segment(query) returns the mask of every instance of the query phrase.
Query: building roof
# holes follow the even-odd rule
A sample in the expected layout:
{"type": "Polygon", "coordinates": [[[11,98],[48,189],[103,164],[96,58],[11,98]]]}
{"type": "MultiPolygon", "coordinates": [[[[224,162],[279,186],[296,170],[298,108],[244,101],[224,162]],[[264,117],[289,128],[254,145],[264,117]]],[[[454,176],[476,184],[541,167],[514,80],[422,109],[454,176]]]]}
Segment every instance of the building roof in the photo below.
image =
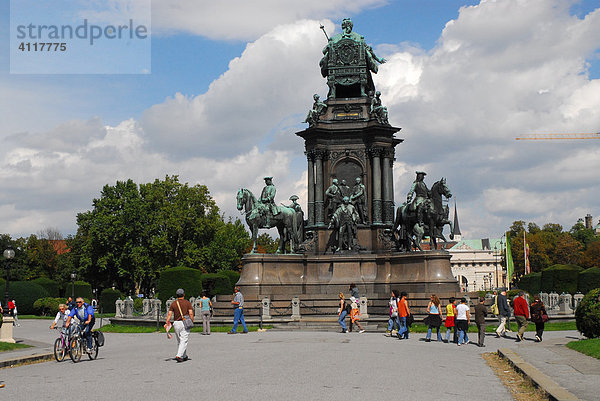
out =
{"type": "Polygon", "coordinates": [[[483,238],[485,239],[462,240],[457,243],[450,249],[451,251],[464,250],[493,250],[495,245],[500,251],[501,245],[500,246],[501,239],[489,238],[483,238]]]}

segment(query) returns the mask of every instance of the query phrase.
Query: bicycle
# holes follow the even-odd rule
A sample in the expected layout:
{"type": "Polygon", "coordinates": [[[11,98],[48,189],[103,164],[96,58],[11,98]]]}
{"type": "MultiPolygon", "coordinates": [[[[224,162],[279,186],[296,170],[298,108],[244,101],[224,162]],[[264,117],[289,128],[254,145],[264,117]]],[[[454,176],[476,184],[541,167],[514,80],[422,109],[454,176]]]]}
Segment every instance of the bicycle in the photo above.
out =
{"type": "Polygon", "coordinates": [[[60,327],[62,328],[56,327],[55,330],[61,330],[59,338],[56,339],[54,345],[54,356],[57,362],[62,362],[69,351],[70,337],[68,328],[60,327]]]}
{"type": "Polygon", "coordinates": [[[92,347],[90,352],[87,351],[87,340],[84,336],[85,328],[85,324],[78,324],[74,329],[69,342],[70,347],[69,352],[71,360],[75,363],[79,362],[84,352],[84,346],[90,360],[94,360],[97,358],[99,346],[99,332],[93,332],[89,334],[92,336],[92,347]]]}

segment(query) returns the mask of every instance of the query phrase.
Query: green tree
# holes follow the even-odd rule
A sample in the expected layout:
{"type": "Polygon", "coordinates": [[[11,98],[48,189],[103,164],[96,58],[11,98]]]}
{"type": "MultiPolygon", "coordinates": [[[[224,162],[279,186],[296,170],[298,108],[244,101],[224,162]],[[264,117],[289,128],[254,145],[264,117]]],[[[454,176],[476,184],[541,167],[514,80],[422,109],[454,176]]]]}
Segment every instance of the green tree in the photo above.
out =
{"type": "Polygon", "coordinates": [[[259,248],[259,253],[261,250],[265,253],[274,253],[277,251],[279,244],[279,239],[275,239],[271,237],[268,233],[261,233],[257,238],[257,244],[259,248]]]}
{"type": "Polygon", "coordinates": [[[569,231],[575,240],[579,241],[584,248],[587,248],[590,243],[596,240],[596,237],[593,229],[586,229],[582,219],[579,219],[577,223],[573,225],[570,231],[569,231]]]}
{"type": "Polygon", "coordinates": [[[563,233],[557,238],[556,247],[553,253],[553,261],[555,264],[574,265],[578,265],[582,254],[583,245],[575,239],[568,233],[563,233]]]}
{"type": "Polygon", "coordinates": [[[539,226],[534,222],[529,222],[527,227],[528,231],[528,233],[532,234],[536,234],[540,232],[541,230],[539,226]]]}
{"type": "Polygon", "coordinates": [[[600,267],[600,240],[596,240],[598,241],[591,242],[583,253],[580,262],[581,266],[588,268],[595,267],[600,267]]]}
{"type": "Polygon", "coordinates": [[[100,198],[93,200],[93,209],[77,215],[78,231],[76,237],[66,240],[72,251],[70,257],[64,260],[65,267],[79,265],[81,274],[96,288],[106,288],[114,286],[127,292],[144,293],[155,287],[158,275],[162,270],[177,266],[213,271],[237,267],[250,237],[239,221],[225,223],[206,186],[181,184],[176,176],[167,176],[164,180],[138,185],[131,180],[104,186],[100,198]]]}

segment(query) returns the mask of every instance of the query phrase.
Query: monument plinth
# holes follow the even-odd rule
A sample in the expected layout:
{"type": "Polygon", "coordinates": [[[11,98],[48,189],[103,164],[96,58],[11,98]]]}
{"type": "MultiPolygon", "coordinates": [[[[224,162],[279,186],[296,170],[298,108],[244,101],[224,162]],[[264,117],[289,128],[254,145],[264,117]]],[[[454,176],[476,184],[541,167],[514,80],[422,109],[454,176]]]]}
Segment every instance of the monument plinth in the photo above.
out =
{"type": "MultiPolygon", "coordinates": [[[[308,207],[301,233],[297,237],[303,239],[295,254],[247,254],[242,258],[243,270],[238,284],[246,295],[251,297],[298,296],[301,301],[312,300],[314,306],[336,299],[339,292],[347,292],[349,283],[355,283],[361,293],[386,305],[392,289],[397,289],[428,298],[432,292],[444,297],[455,296],[460,288],[451,273],[449,253],[443,250],[411,252],[411,246],[399,249],[399,234],[413,238],[412,228],[417,232],[441,230],[433,210],[425,209],[423,201],[429,191],[423,183],[418,186],[417,196],[411,208],[403,204],[404,232],[399,233],[395,211],[393,166],[396,155],[396,146],[404,141],[394,135],[402,129],[389,125],[387,109],[382,103],[380,92],[376,91],[371,74],[376,72],[385,59],[378,58],[362,36],[352,32],[352,21],[344,20],[341,33],[329,38],[320,67],[329,88],[327,100],[323,101],[315,93],[313,106],[306,118],[309,127],[295,134],[305,140],[308,178],[308,207]],[[410,231],[405,228],[411,220],[410,231]]],[[[441,193],[451,197],[444,180],[438,193],[441,206],[441,193]]],[[[238,196],[238,206],[244,198],[238,196]]],[[[267,220],[268,208],[263,208],[267,220]]]]}

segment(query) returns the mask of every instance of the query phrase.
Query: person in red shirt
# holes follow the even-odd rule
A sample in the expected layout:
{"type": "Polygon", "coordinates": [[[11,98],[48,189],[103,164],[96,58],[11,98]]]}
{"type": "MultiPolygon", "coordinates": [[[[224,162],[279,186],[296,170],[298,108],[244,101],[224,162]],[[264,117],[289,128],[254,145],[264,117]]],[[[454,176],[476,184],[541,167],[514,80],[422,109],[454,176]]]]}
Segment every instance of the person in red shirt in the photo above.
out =
{"type": "Polygon", "coordinates": [[[529,310],[527,302],[524,296],[525,295],[524,291],[520,291],[519,296],[514,299],[513,304],[515,320],[516,320],[518,325],[517,342],[524,340],[523,336],[527,326],[527,322],[529,318],[529,310]]]}

